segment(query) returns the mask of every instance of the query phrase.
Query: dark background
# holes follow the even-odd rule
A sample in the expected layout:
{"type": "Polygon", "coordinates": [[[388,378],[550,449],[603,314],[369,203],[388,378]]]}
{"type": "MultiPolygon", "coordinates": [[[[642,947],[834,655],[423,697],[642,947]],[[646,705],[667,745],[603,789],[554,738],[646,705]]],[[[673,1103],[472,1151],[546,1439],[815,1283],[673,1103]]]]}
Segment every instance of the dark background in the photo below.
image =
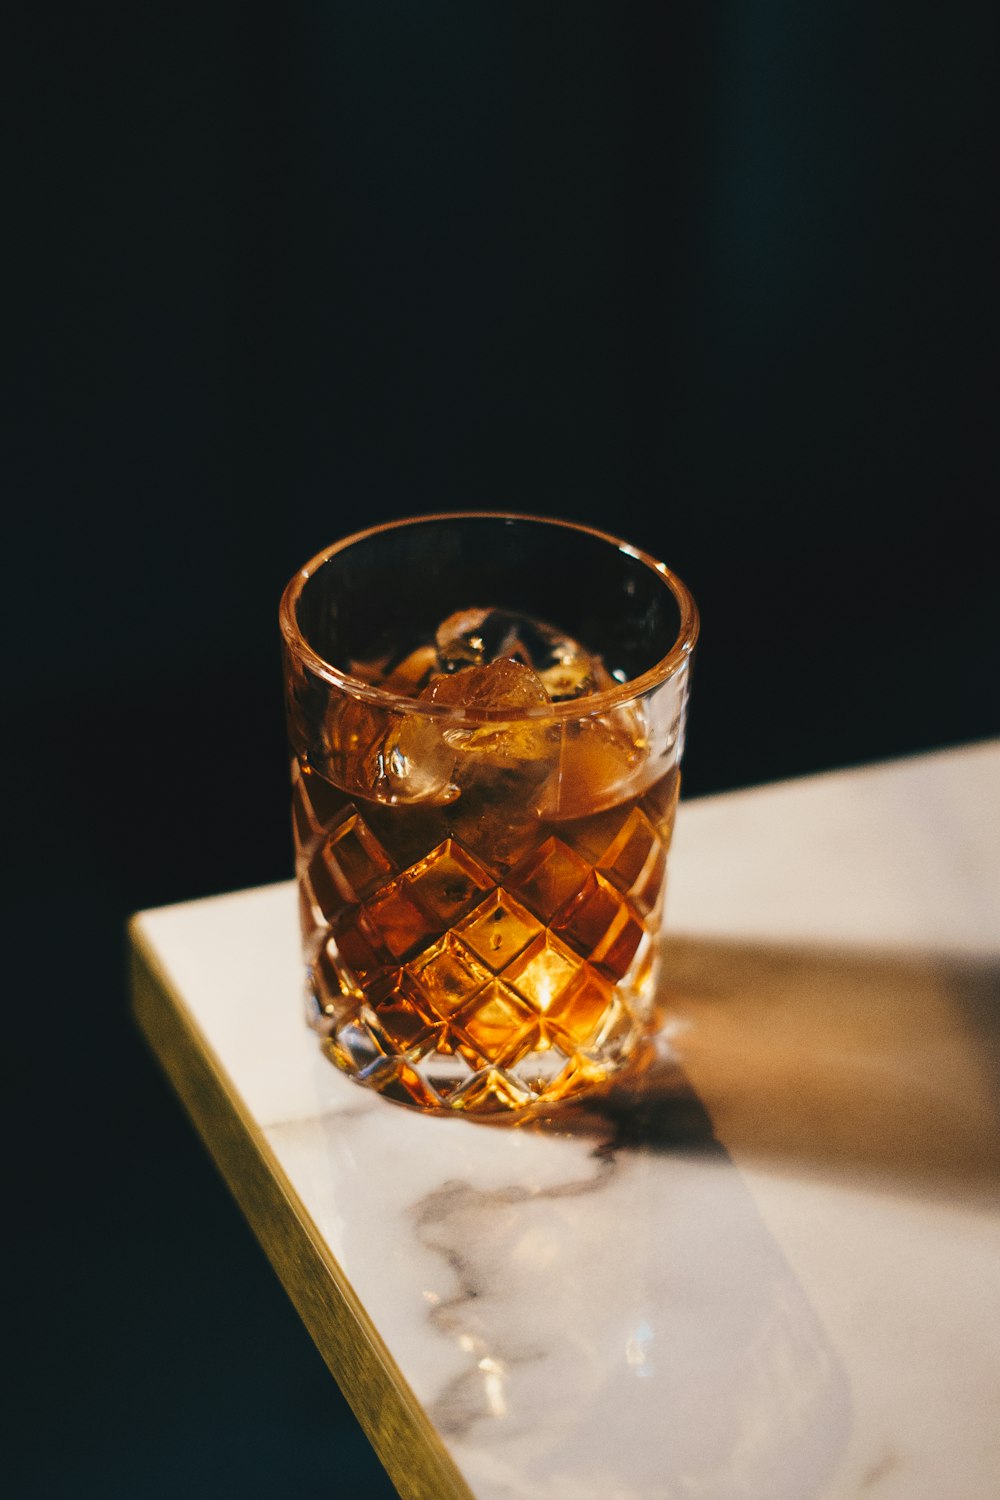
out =
{"type": "Polygon", "coordinates": [[[350,529],[426,509],[517,508],[601,524],[662,557],[691,585],[704,613],[685,771],[689,796],[998,734],[997,553],[986,526],[996,498],[997,16],[995,4],[881,6],[868,0],[593,5],[319,0],[314,4],[26,8],[7,49],[7,351],[13,385],[4,445],[6,900],[8,1158],[14,1231],[8,1232],[13,1492],[20,1496],[384,1494],[389,1484],[128,1020],[122,924],[133,909],[288,877],[291,859],[275,607],[284,581],[309,556],[350,529]]]}

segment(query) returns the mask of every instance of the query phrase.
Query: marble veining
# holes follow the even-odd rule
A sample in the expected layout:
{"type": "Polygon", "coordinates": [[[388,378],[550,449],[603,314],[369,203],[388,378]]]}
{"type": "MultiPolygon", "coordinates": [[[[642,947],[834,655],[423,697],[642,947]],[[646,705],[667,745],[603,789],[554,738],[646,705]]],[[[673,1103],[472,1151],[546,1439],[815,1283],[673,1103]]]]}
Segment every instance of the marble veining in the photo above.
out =
{"type": "Polygon", "coordinates": [[[536,1193],[516,1187],[487,1194],[464,1182],[423,1203],[421,1238],[447,1256],[461,1243],[459,1292],[432,1321],[470,1348],[470,1365],[429,1407],[438,1427],[468,1453],[498,1493],[673,1496],[696,1484],[712,1493],[810,1494],[828,1473],[846,1425],[847,1390],[835,1354],[741,1185],[721,1162],[709,1190],[699,1165],[664,1177],[623,1156],[600,1163],[597,1175],[536,1193]],[[502,1420],[502,1442],[493,1441],[488,1469],[477,1460],[474,1448],[502,1420]],[[738,1233],[742,1251],[738,1268],[721,1265],[738,1233]]]}
{"type": "Polygon", "coordinates": [[[1000,1151],[999,842],[990,826],[1000,789],[1000,746],[993,745],[684,806],[671,871],[673,937],[666,998],[672,1023],[647,1074],[603,1101],[515,1129],[420,1117],[360,1090],[321,1057],[302,1023],[293,889],[286,885],[146,915],[148,937],[478,1500],[905,1500],[976,1500],[1000,1490],[996,1413],[1000,1392],[1000,1151]]]}
{"type": "MultiPolygon", "coordinates": [[[[321,1224],[341,1262],[359,1268],[357,1284],[379,1327],[393,1326],[393,1350],[477,1493],[486,1496],[670,1497],[683,1494],[805,1496],[819,1492],[844,1443],[851,1398],[839,1358],[734,1165],[709,1133],[695,1146],[671,1146],[662,1120],[676,1117],[677,1067],[666,1060],[637,1103],[630,1139],[622,1145],[624,1101],[613,1101],[606,1115],[579,1118],[571,1129],[532,1133],[416,1119],[397,1109],[366,1109],[341,1122],[335,1110],[312,1122],[324,1135],[322,1149],[298,1125],[269,1131],[292,1180],[305,1181],[304,1159],[324,1161],[339,1181],[346,1162],[405,1156],[408,1170],[392,1198],[359,1182],[353,1213],[326,1211],[321,1224]],[[424,1125],[439,1134],[444,1124],[449,1137],[432,1156],[423,1152],[424,1125]]],[[[309,1181],[313,1203],[321,1201],[322,1185],[309,1181]]]]}

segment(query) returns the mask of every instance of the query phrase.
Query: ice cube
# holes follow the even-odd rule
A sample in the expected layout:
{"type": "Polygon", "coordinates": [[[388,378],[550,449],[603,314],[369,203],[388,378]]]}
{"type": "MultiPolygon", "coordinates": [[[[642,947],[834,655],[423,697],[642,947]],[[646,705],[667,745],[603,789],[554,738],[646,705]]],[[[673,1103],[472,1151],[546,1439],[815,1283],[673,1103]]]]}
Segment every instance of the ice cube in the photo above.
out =
{"type": "Polygon", "coordinates": [[[464,668],[432,684],[425,692],[427,698],[472,710],[508,711],[521,717],[495,719],[481,724],[445,726],[443,733],[454,754],[454,778],[460,792],[451,820],[456,836],[494,868],[510,868],[537,834],[533,803],[540,785],[551,778],[559,761],[559,726],[545,711],[549,701],[536,674],[523,663],[503,658],[482,666],[464,668]],[[540,717],[522,717],[529,710],[543,710],[540,717]]]}
{"type": "MultiPolygon", "coordinates": [[[[467,667],[433,681],[421,696],[427,701],[471,710],[508,711],[518,716],[533,709],[543,709],[550,701],[538,676],[529,665],[507,658],[500,658],[481,666],[467,667]]],[[[551,758],[556,742],[553,722],[544,718],[517,718],[507,721],[493,721],[472,727],[444,728],[445,739],[464,757],[475,756],[497,766],[518,765],[551,758]]]]}
{"type": "Polygon", "coordinates": [[[437,629],[435,639],[440,665],[444,671],[453,672],[467,666],[481,666],[501,656],[514,656],[517,648],[516,631],[512,631],[513,617],[508,612],[485,608],[461,610],[451,615],[437,629]]]}
{"type": "Polygon", "coordinates": [[[577,655],[565,654],[555,663],[538,674],[550,700],[554,702],[586,696],[596,690],[594,667],[589,657],[583,654],[577,655]]]}
{"type": "Polygon", "coordinates": [[[381,793],[384,800],[426,801],[430,806],[450,802],[448,827],[464,846],[498,869],[513,865],[534,836],[536,825],[532,805],[539,786],[553,775],[558,755],[558,727],[543,713],[549,701],[533,670],[519,662],[503,659],[483,666],[466,668],[431,682],[421,695],[423,702],[454,710],[457,719],[463,710],[521,714],[529,709],[543,709],[542,718],[492,719],[479,725],[450,722],[447,716],[421,719],[419,714],[403,716],[393,740],[383,748],[384,776],[381,793]]]}
{"type": "Polygon", "coordinates": [[[389,654],[383,653],[380,657],[369,659],[352,658],[347,665],[350,675],[372,685],[377,685],[382,682],[389,668],[391,658],[389,654]]]}
{"type": "Polygon", "coordinates": [[[398,695],[416,698],[434,675],[439,673],[437,652],[434,644],[425,644],[400,655],[399,651],[384,652],[379,656],[368,659],[355,658],[350,661],[349,670],[352,676],[372,685],[398,695]]]}
{"type": "Polygon", "coordinates": [[[394,718],[372,758],[372,795],[381,801],[396,804],[446,805],[460,794],[454,780],[455,754],[436,722],[416,714],[405,714],[394,718]]]}
{"type": "Polygon", "coordinates": [[[452,674],[470,666],[482,666],[507,657],[533,669],[552,702],[581,697],[596,690],[600,664],[583,647],[564,632],[530,617],[499,608],[478,608],[458,611],[445,620],[435,634],[440,668],[452,674]]]}
{"type": "Polygon", "coordinates": [[[379,684],[384,690],[415,698],[419,697],[432,678],[439,671],[435,646],[427,645],[416,648],[399,661],[388,671],[379,684]]]}
{"type": "Polygon", "coordinates": [[[549,700],[544,687],[530,664],[506,657],[500,657],[485,664],[465,667],[432,681],[421,695],[425,701],[475,710],[510,710],[517,713],[547,704],[549,700]]]}
{"type": "MultiPolygon", "coordinates": [[[[362,766],[368,780],[367,794],[382,803],[439,806],[455,801],[467,783],[472,759],[494,778],[506,770],[537,764],[531,784],[547,774],[554,762],[555,741],[552,725],[544,720],[493,721],[470,727],[451,724],[444,718],[379,710],[384,731],[363,757],[362,766]]],[[[536,674],[525,664],[504,658],[484,666],[464,668],[448,676],[435,676],[420,692],[418,701],[463,710],[508,710],[516,716],[531,708],[543,708],[550,702],[536,674]]],[[[414,653],[404,661],[422,673],[424,666],[414,653]]]]}
{"type": "Polygon", "coordinates": [[[538,809],[541,816],[559,820],[572,820],[616,806],[630,797],[640,795],[649,784],[651,769],[645,726],[640,711],[629,705],[564,726],[557,766],[539,790],[538,809]]]}

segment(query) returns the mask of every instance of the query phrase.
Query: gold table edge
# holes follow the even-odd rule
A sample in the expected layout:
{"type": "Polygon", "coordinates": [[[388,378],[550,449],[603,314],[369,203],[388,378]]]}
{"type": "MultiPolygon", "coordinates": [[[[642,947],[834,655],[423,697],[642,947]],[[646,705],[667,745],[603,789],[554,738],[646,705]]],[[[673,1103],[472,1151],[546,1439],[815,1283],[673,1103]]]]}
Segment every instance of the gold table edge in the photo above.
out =
{"type": "Polygon", "coordinates": [[[169,978],[141,925],[141,913],[129,921],[132,1011],[136,1021],[323,1358],[403,1500],[475,1500],[430,1419],[405,1380],[377,1330],[275,1156],[262,1131],[228,1079],[216,1055],[169,978]]]}

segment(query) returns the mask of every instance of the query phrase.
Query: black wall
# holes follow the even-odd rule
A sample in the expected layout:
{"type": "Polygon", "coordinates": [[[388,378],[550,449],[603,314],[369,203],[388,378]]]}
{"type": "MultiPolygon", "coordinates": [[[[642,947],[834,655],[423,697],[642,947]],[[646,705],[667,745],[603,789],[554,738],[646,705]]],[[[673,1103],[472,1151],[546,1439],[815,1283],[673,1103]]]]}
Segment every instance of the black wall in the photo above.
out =
{"type": "Polygon", "coordinates": [[[704,613],[685,774],[690,795],[1000,734],[996,551],[987,526],[997,499],[997,7],[867,3],[461,4],[324,4],[26,8],[8,48],[7,351],[12,382],[3,476],[8,871],[9,1079],[18,1231],[12,1247],[19,1327],[17,1495],[332,1492],[377,1494],[378,1474],[320,1363],[127,1021],[121,927],[131,909],[287,877],[290,860],[275,607],[283,583],[304,559],[349,529],[422,510],[507,507],[591,521],[662,555],[691,585],[704,613]]]}

